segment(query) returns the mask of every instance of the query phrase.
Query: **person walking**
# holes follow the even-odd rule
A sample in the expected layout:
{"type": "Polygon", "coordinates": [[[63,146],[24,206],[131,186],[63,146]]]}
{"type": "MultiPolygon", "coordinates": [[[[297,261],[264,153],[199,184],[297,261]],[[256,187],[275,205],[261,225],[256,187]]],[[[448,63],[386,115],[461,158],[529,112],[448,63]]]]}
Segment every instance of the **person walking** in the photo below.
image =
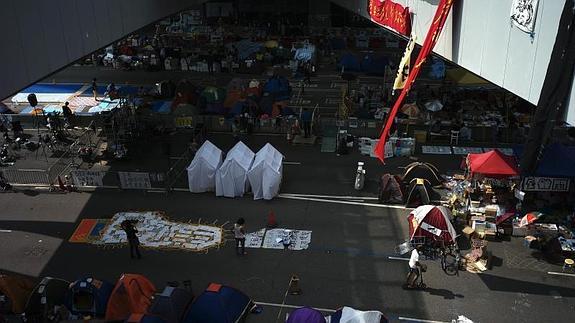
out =
{"type": "Polygon", "coordinates": [[[246,255],[245,248],[245,221],[243,218],[239,218],[235,224],[234,225],[234,235],[236,243],[236,251],[237,255],[246,255]]]}
{"type": "Polygon", "coordinates": [[[140,243],[138,238],[136,234],[138,231],[134,226],[134,221],[130,220],[126,220],[122,222],[121,226],[124,231],[125,231],[130,250],[130,254],[131,258],[137,257],[137,259],[141,259],[141,255],[139,251],[139,245],[140,243]]]}
{"type": "Polygon", "coordinates": [[[416,288],[417,286],[417,279],[421,273],[419,271],[419,265],[420,267],[419,258],[420,254],[419,253],[423,250],[423,246],[422,245],[418,245],[417,247],[412,250],[409,261],[409,273],[407,277],[407,287],[410,288],[416,288]]]}
{"type": "Polygon", "coordinates": [[[301,115],[302,123],[304,131],[304,137],[308,139],[311,133],[311,125],[313,117],[312,113],[310,112],[308,108],[304,108],[301,115]]]}
{"type": "Polygon", "coordinates": [[[93,96],[95,101],[98,101],[97,95],[98,93],[97,83],[97,79],[95,78],[93,78],[91,87],[92,89],[93,96]]]}

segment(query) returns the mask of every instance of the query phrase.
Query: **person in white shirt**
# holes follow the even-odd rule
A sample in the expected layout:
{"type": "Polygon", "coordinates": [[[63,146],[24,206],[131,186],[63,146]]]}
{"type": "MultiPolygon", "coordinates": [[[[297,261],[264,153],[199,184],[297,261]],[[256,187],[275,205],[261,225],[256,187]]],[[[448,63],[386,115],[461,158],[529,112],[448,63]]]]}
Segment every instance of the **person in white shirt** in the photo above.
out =
{"type": "Polygon", "coordinates": [[[239,218],[235,224],[234,225],[234,235],[236,243],[236,251],[238,255],[243,255],[247,254],[245,251],[245,221],[243,218],[239,218]]]}
{"type": "Polygon", "coordinates": [[[409,261],[409,265],[410,271],[407,278],[407,284],[408,288],[416,288],[415,284],[419,275],[420,275],[419,270],[420,263],[419,262],[419,253],[422,249],[422,245],[418,245],[417,247],[412,250],[411,255],[409,261]]]}

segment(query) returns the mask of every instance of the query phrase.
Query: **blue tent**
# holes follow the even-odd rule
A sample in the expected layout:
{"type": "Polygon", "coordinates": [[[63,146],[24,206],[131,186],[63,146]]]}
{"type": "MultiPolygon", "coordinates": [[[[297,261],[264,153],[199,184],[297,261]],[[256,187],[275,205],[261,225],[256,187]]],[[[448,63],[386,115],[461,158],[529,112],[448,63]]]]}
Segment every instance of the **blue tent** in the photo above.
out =
{"type": "Polygon", "coordinates": [[[113,289],[114,285],[110,283],[92,278],[93,277],[84,277],[71,284],[66,294],[65,301],[65,305],[72,314],[77,315],[88,315],[94,317],[102,317],[105,315],[107,304],[113,289]]]}
{"type": "Polygon", "coordinates": [[[233,116],[237,116],[241,114],[244,108],[247,104],[247,102],[245,101],[239,100],[241,101],[236,102],[232,108],[230,109],[229,114],[233,116]]]}
{"type": "Polygon", "coordinates": [[[205,291],[197,297],[190,307],[184,318],[183,323],[234,323],[239,321],[248,315],[251,302],[250,298],[238,290],[231,287],[221,285],[212,282],[205,291]]]}
{"type": "Polygon", "coordinates": [[[385,69],[388,64],[388,60],[385,56],[379,55],[372,53],[367,53],[363,58],[361,62],[361,70],[369,74],[376,75],[382,75],[385,73],[385,69]]]}
{"type": "Polygon", "coordinates": [[[325,323],[326,321],[322,313],[315,309],[308,307],[304,307],[297,309],[290,314],[286,322],[287,323],[325,323]]]}
{"type": "Polygon", "coordinates": [[[160,318],[167,322],[180,322],[193,298],[192,293],[185,289],[168,286],[164,288],[163,292],[154,296],[153,302],[147,312],[152,315],[154,315],[144,322],[148,322],[155,317],[160,318]]]}
{"type": "Polygon", "coordinates": [[[169,114],[171,111],[172,101],[156,101],[152,104],[151,109],[152,111],[156,113],[163,114],[169,114]]]}
{"type": "Polygon", "coordinates": [[[291,88],[288,79],[282,76],[276,76],[269,79],[264,86],[263,91],[273,96],[276,102],[279,101],[285,101],[290,99],[291,93],[291,88]]]}
{"type": "MultiPolygon", "coordinates": [[[[568,146],[558,143],[554,143],[547,146],[544,150],[534,175],[532,176],[547,177],[564,177],[571,178],[575,177],[575,146],[568,146]]],[[[519,160],[523,153],[524,147],[515,147],[514,152],[519,160]]]]}
{"type": "Polygon", "coordinates": [[[344,68],[346,72],[351,72],[355,71],[356,72],[361,71],[361,67],[360,62],[356,56],[351,53],[347,53],[342,55],[342,57],[341,57],[338,65],[338,69],[344,68]]]}

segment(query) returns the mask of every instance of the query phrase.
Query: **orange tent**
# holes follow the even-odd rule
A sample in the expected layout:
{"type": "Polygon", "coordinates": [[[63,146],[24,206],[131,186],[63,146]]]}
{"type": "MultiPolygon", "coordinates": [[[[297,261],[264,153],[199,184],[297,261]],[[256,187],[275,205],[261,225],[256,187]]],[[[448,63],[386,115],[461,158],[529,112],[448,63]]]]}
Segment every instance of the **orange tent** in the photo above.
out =
{"type": "Polygon", "coordinates": [[[11,305],[11,308],[2,308],[2,301],[0,301],[0,314],[2,314],[3,310],[7,310],[8,312],[3,314],[13,313],[18,314],[23,313],[29,297],[34,289],[35,283],[30,279],[22,277],[0,275],[0,295],[4,295],[4,302],[11,305]]]}
{"type": "Polygon", "coordinates": [[[152,298],[156,291],[155,286],[148,279],[141,275],[135,274],[123,274],[118,281],[109,299],[107,306],[105,318],[106,321],[112,321],[125,320],[132,314],[145,314],[152,301],[152,298]]]}

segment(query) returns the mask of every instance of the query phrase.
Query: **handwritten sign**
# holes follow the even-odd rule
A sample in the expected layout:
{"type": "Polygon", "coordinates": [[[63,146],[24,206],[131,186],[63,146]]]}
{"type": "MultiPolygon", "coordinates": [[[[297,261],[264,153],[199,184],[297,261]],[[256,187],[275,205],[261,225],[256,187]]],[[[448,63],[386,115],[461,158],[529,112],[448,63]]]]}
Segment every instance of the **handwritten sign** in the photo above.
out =
{"type": "Polygon", "coordinates": [[[522,186],[522,191],[539,191],[562,192],[569,192],[570,180],[565,178],[536,177],[527,177],[523,179],[522,186]]]}
{"type": "Polygon", "coordinates": [[[117,172],[120,180],[120,185],[122,189],[151,189],[151,184],[150,177],[148,173],[140,172],[117,172]]]}
{"type": "Polygon", "coordinates": [[[103,178],[107,172],[101,171],[77,170],[71,172],[73,181],[75,186],[79,187],[86,186],[91,186],[100,187],[104,186],[103,182],[103,178]]]}
{"type": "Polygon", "coordinates": [[[179,117],[175,118],[175,124],[177,128],[188,128],[193,127],[193,118],[191,117],[179,117]]]}

